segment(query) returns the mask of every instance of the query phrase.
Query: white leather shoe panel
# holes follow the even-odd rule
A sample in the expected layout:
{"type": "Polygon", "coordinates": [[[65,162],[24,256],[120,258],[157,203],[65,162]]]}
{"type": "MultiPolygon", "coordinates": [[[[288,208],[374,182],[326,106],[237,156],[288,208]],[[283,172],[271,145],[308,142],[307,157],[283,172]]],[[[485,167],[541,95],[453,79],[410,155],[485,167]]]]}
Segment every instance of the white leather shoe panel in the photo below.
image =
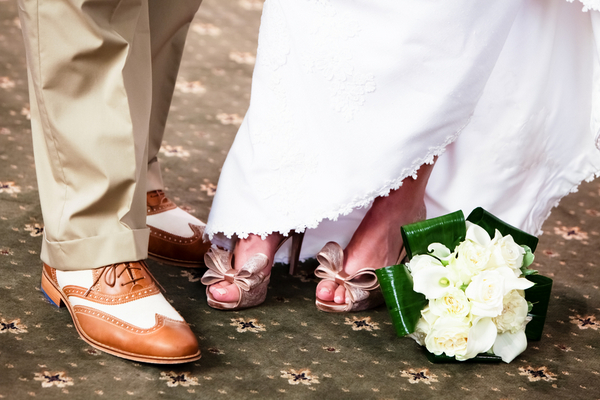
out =
{"type": "Polygon", "coordinates": [[[156,323],[155,314],[159,314],[174,320],[181,321],[185,321],[174,308],[169,303],[161,293],[155,295],[139,299],[127,303],[116,305],[107,305],[101,304],[78,297],[70,296],[69,301],[73,306],[78,305],[93,308],[114,316],[130,324],[143,329],[148,329],[153,327],[156,323]]]}
{"type": "Polygon", "coordinates": [[[56,270],[56,274],[58,283],[61,289],[68,285],[73,285],[83,287],[87,289],[92,286],[93,282],[93,270],[89,269],[88,270],[72,271],[64,271],[56,270]]]}
{"type": "Polygon", "coordinates": [[[188,224],[190,223],[199,226],[203,226],[206,224],[178,207],[177,208],[152,215],[147,216],[147,225],[151,226],[178,236],[185,237],[190,237],[194,235],[194,233],[188,224]]]}

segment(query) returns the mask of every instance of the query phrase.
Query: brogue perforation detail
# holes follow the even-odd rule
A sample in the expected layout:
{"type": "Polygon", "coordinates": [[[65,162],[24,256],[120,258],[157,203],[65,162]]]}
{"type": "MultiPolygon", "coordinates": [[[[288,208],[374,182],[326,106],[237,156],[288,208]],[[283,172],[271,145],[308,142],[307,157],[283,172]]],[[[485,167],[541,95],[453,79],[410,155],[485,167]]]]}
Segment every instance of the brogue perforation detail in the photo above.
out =
{"type": "Polygon", "coordinates": [[[153,207],[149,207],[147,208],[147,212],[150,216],[151,215],[154,213],[158,213],[164,211],[165,211],[176,208],[176,205],[172,203],[168,205],[162,205],[153,207]]]}
{"type": "Polygon", "coordinates": [[[135,361],[162,364],[173,364],[197,360],[201,356],[195,336],[187,324],[179,315],[174,319],[161,314],[157,309],[141,319],[137,317],[128,322],[136,307],[122,306],[152,295],[162,296],[160,284],[154,279],[143,261],[124,264],[124,270],[113,265],[92,271],[95,282],[92,287],[97,286],[97,290],[86,292],[87,279],[82,279],[83,286],[73,283],[62,288],[58,283],[56,271],[44,263],[42,277],[42,290],[55,305],[66,305],[78,332],[84,341],[100,350],[116,356],[135,361]],[[74,296],[81,297],[89,301],[89,304],[73,304],[74,296]],[[162,342],[165,346],[155,346],[156,341],[162,342]],[[115,313],[124,313],[116,317],[115,313]],[[105,310],[101,305],[108,305],[105,310]]]}
{"type": "Polygon", "coordinates": [[[187,244],[191,244],[197,241],[202,239],[203,232],[204,230],[204,226],[199,226],[190,224],[191,227],[196,227],[197,229],[191,229],[194,230],[194,235],[188,238],[183,237],[171,234],[153,227],[152,226],[148,226],[150,229],[150,234],[163,240],[176,243],[187,244]]]}
{"type": "Polygon", "coordinates": [[[127,295],[114,296],[93,291],[86,295],[85,297],[86,289],[70,286],[65,286],[62,291],[68,296],[71,296],[83,298],[106,304],[110,304],[125,303],[137,299],[154,295],[161,292],[158,287],[154,287],[131,293],[127,295]]]}
{"type": "Polygon", "coordinates": [[[152,327],[147,329],[143,329],[137,326],[128,323],[120,319],[109,315],[93,308],[82,306],[75,306],[74,309],[76,313],[81,313],[89,315],[100,318],[110,323],[132,332],[143,334],[151,333],[163,327],[167,318],[159,314],[156,315],[156,324],[152,327]]]}

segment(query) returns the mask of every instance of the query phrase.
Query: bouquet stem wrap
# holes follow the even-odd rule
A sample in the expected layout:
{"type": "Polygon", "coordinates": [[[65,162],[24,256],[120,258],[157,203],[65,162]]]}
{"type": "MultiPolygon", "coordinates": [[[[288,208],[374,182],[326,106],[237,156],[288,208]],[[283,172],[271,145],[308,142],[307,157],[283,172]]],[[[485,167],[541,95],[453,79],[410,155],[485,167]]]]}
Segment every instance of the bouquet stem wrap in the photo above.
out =
{"type": "MultiPolygon", "coordinates": [[[[380,269],[376,271],[381,288],[397,334],[400,338],[413,333],[418,322],[421,317],[421,311],[428,303],[424,295],[413,290],[413,280],[410,272],[404,264],[400,264],[380,269]]],[[[441,243],[453,251],[459,243],[465,240],[466,232],[466,225],[462,210],[447,215],[403,226],[401,232],[409,260],[415,255],[428,254],[428,246],[435,242],[441,243]]],[[[528,315],[532,319],[526,326],[525,333],[528,340],[540,340],[546,316],[552,284],[552,280],[544,276],[532,274],[525,277],[536,284],[525,291],[525,299],[534,305],[528,315]]],[[[497,229],[504,236],[510,234],[516,243],[529,247],[533,253],[537,245],[538,239],[502,221],[481,208],[477,208],[469,216],[467,220],[483,228],[492,237],[497,229]]],[[[498,362],[502,359],[492,354],[481,354],[470,360],[478,362],[498,362]]],[[[433,362],[439,363],[455,361],[454,357],[449,357],[445,355],[436,355],[428,352],[428,359],[433,362]]]]}

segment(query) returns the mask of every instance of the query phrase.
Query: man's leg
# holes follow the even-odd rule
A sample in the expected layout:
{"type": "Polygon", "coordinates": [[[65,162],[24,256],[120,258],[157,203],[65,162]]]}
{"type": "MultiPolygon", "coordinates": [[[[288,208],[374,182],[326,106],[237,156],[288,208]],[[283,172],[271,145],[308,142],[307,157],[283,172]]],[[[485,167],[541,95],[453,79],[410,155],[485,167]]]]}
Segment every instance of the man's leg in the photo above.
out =
{"type": "Polygon", "coordinates": [[[202,0],[189,0],[177,2],[177,6],[163,0],[149,0],[151,42],[152,52],[152,104],[149,129],[148,170],[147,181],[147,211],[148,215],[147,224],[150,229],[149,256],[160,261],[183,266],[196,267],[202,263],[204,253],[209,249],[211,243],[203,241],[204,223],[178,207],[166,198],[158,158],[158,153],[160,149],[187,33],[191,22],[202,0]]]}
{"type": "Polygon", "coordinates": [[[42,260],[49,265],[60,265],[63,270],[90,269],[121,261],[145,259],[148,231],[145,225],[145,175],[144,161],[146,157],[150,88],[148,84],[151,72],[149,62],[132,64],[137,59],[149,58],[142,46],[132,46],[134,40],[144,40],[139,20],[143,11],[139,7],[128,10],[122,21],[107,21],[103,19],[106,13],[118,12],[117,2],[103,2],[90,9],[86,9],[86,2],[77,0],[54,2],[23,0],[20,5],[29,71],[30,96],[34,150],[39,191],[45,226],[42,260]]]}
{"type": "Polygon", "coordinates": [[[147,257],[148,231],[145,225],[146,172],[148,124],[151,105],[150,41],[147,3],[143,1],[108,1],[66,0],[60,1],[20,0],[19,4],[27,57],[35,159],[45,231],[42,253],[43,262],[42,289],[54,303],[67,305],[77,329],[84,340],[95,347],[120,357],[147,362],[168,363],[191,361],[200,357],[196,338],[185,322],[162,295],[155,281],[141,260],[147,257]]]}

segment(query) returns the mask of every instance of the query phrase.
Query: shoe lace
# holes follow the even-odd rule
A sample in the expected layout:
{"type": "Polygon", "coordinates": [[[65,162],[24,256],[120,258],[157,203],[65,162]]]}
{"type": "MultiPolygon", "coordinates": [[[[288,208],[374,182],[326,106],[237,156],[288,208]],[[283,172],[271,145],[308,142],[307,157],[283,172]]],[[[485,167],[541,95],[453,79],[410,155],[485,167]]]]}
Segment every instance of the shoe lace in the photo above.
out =
{"type": "Polygon", "coordinates": [[[94,282],[86,292],[85,291],[84,298],[91,292],[92,288],[96,286],[103,276],[106,284],[111,287],[114,287],[118,279],[126,272],[129,276],[130,280],[120,284],[121,286],[125,286],[129,284],[134,284],[140,280],[145,279],[145,276],[141,276],[136,278],[133,275],[132,270],[142,270],[142,267],[137,267],[128,262],[122,263],[112,264],[101,268],[101,272],[100,273],[94,282]],[[120,271],[118,271],[119,266],[125,267],[120,271]]]}
{"type": "Polygon", "coordinates": [[[166,196],[166,195],[163,190],[158,190],[157,192],[159,199],[159,204],[168,203],[169,201],[169,200],[166,196]]]}
{"type": "Polygon", "coordinates": [[[171,204],[171,202],[167,197],[163,190],[157,190],[151,195],[152,203],[151,201],[153,207],[158,207],[163,205],[167,205],[171,204]]]}

